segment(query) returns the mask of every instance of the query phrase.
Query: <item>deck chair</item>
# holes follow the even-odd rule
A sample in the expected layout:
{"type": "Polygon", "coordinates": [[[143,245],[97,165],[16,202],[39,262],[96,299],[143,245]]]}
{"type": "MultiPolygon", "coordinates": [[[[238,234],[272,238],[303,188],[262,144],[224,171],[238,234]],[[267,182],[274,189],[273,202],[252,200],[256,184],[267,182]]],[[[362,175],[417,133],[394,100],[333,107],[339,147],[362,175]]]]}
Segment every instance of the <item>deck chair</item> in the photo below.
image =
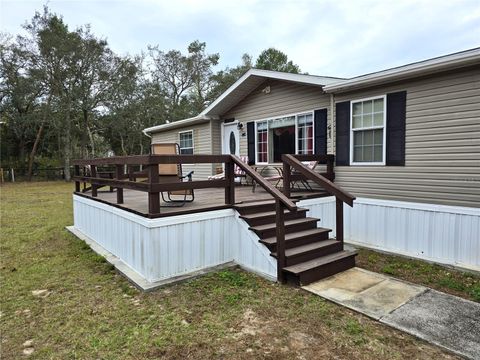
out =
{"type": "MultiPolygon", "coordinates": [[[[275,184],[274,186],[278,188],[278,187],[280,183],[283,179],[283,168],[279,167],[275,167],[275,169],[278,173],[278,175],[268,177],[264,178],[268,181],[276,183],[275,184]]],[[[305,189],[310,191],[313,190],[310,185],[309,185],[307,180],[303,179],[298,179],[298,178],[291,181],[291,188],[295,188],[295,184],[300,189],[299,183],[302,184],[305,189]]],[[[301,163],[311,170],[314,170],[318,164],[318,161],[306,161],[301,163]]],[[[293,171],[291,175],[301,175],[297,172],[293,171]]]]}
{"type": "MultiPolygon", "coordinates": [[[[234,164],[234,175],[235,179],[240,179],[239,182],[241,186],[242,180],[242,179],[246,179],[246,174],[244,170],[240,168],[237,164],[234,164]]],[[[208,177],[208,180],[220,180],[225,178],[225,172],[224,172],[211,176],[208,177]]],[[[240,156],[240,160],[246,164],[248,164],[248,156],[240,156]]]]}
{"type": "MultiPolygon", "coordinates": [[[[191,182],[194,171],[191,171],[183,176],[181,164],[159,164],[159,183],[177,183],[182,182],[186,179],[191,182]]],[[[165,196],[164,192],[161,192],[162,201],[170,205],[163,205],[163,207],[179,207],[183,206],[188,202],[194,201],[194,192],[192,188],[187,190],[179,190],[167,191],[165,196]]],[[[153,155],[179,155],[179,145],[175,143],[158,143],[156,144],[152,144],[151,149],[153,155]]]]}

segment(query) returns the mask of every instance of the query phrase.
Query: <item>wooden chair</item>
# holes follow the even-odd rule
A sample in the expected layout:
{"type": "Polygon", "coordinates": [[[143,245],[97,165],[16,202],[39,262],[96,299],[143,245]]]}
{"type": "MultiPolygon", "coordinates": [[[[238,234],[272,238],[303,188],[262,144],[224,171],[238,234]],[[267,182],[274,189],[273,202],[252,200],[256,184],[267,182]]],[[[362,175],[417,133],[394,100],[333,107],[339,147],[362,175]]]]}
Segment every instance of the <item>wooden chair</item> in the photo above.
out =
{"type": "MultiPolygon", "coordinates": [[[[184,181],[184,179],[188,179],[188,181],[192,181],[192,176],[195,171],[191,171],[185,175],[183,175],[181,164],[158,164],[159,170],[159,183],[180,183],[184,181]]],[[[179,190],[167,191],[165,197],[164,192],[161,192],[162,201],[170,205],[165,205],[162,207],[179,207],[183,206],[188,202],[194,201],[194,193],[193,189],[189,189],[185,190],[179,190]]],[[[179,155],[179,145],[175,143],[158,143],[156,144],[152,144],[151,149],[153,155],[179,155]]]]}

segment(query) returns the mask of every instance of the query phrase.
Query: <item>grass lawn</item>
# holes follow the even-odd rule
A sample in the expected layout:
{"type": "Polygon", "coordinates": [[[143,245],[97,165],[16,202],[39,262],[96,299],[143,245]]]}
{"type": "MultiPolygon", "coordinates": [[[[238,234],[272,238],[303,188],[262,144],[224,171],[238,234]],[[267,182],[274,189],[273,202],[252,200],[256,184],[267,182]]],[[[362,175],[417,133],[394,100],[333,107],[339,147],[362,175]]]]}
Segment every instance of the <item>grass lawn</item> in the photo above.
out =
{"type": "MultiPolygon", "coordinates": [[[[264,358],[277,359],[433,359],[457,358],[440,349],[301,290],[287,286],[280,286],[241,270],[225,270],[150,293],[140,293],[87,246],[63,228],[72,224],[72,183],[41,183],[6,185],[1,187],[1,265],[0,322],[2,359],[34,358],[43,359],[135,359],[143,358],[222,359],[264,358]],[[35,296],[32,291],[47,290],[35,296]]],[[[366,256],[371,264],[373,253],[366,256]]]]}

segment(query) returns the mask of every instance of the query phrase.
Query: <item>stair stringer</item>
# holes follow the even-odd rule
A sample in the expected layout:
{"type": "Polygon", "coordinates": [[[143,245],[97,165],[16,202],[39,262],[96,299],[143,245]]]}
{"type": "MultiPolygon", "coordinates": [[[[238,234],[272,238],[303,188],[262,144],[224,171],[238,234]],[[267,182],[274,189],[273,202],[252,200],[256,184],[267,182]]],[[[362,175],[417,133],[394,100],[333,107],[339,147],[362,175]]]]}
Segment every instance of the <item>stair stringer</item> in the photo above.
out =
{"type": "Polygon", "coordinates": [[[234,241],[234,262],[246,270],[256,273],[261,276],[273,281],[277,280],[277,261],[271,256],[268,248],[259,242],[260,238],[255,233],[249,229],[249,225],[245,220],[241,219],[239,212],[235,210],[236,229],[231,229],[233,234],[234,230],[238,236],[238,241],[234,241]]]}

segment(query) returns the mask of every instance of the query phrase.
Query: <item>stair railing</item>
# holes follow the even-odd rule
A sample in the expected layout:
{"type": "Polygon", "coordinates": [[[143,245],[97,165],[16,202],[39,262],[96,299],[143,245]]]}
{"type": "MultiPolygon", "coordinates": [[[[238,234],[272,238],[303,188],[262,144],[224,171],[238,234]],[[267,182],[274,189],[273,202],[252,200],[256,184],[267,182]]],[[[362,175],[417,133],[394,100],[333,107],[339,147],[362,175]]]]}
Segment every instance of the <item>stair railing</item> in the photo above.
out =
{"type": "MultiPolygon", "coordinates": [[[[294,202],[289,199],[288,197],[266,180],[257,172],[254,169],[244,162],[237,155],[231,155],[232,161],[248,175],[259,185],[275,198],[276,221],[277,267],[277,280],[282,283],[286,281],[283,270],[286,266],[285,249],[285,220],[284,213],[285,207],[291,211],[297,211],[297,207],[294,202]]],[[[233,163],[226,171],[226,179],[233,179],[233,163]]]]}
{"type": "Polygon", "coordinates": [[[284,154],[282,156],[284,180],[283,181],[283,192],[286,196],[290,197],[290,176],[292,167],[296,171],[323,188],[328,193],[336,197],[336,237],[337,241],[344,241],[343,203],[347,203],[352,208],[355,197],[332,182],[325,177],[303,165],[300,161],[306,161],[315,160],[315,155],[296,155],[284,154]]]}

